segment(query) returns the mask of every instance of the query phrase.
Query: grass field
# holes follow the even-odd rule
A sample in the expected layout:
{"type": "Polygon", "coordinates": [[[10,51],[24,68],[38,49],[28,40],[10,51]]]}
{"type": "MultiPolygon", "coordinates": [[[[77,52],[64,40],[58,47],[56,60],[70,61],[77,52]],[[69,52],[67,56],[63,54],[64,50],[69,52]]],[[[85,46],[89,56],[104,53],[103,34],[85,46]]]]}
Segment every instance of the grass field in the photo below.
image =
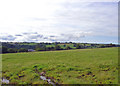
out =
{"type": "Polygon", "coordinates": [[[96,49],[81,49],[71,50],[53,51],[37,52],[19,53],[15,53],[3,54],[2,57],[3,77],[8,79],[10,80],[10,84],[46,84],[47,82],[40,79],[39,74],[35,72],[36,68],[39,72],[39,73],[44,72],[46,77],[49,78],[56,83],[61,84],[117,84],[118,82],[118,48],[98,48],[96,49]]]}

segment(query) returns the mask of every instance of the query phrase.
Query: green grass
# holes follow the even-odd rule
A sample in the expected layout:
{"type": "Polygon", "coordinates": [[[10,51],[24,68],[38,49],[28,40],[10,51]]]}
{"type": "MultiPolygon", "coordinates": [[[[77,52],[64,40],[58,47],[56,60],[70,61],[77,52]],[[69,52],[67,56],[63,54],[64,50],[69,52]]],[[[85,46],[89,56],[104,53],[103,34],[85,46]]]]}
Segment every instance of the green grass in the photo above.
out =
{"type": "Polygon", "coordinates": [[[59,44],[61,47],[62,48],[64,49],[68,46],[73,49],[77,48],[73,46],[75,45],[73,44],[59,44]],[[66,45],[65,47],[63,46],[66,45]]]}
{"type": "Polygon", "coordinates": [[[35,43],[20,43],[20,45],[38,45],[35,43]]]}
{"type": "Polygon", "coordinates": [[[55,45],[53,44],[51,45],[46,45],[46,47],[55,47],[55,45]]]}
{"type": "Polygon", "coordinates": [[[10,80],[10,83],[13,84],[28,84],[26,83],[33,84],[44,84],[48,82],[39,79],[39,74],[35,72],[35,68],[40,72],[46,72],[45,76],[50,78],[56,82],[60,84],[101,84],[99,83],[106,84],[117,84],[118,82],[118,48],[99,48],[95,49],[83,49],[69,50],[55,51],[35,52],[21,53],[17,53],[3,54],[2,57],[3,77],[5,77],[10,80]]]}
{"type": "MultiPolygon", "coordinates": [[[[61,48],[64,49],[68,46],[74,49],[77,47],[74,47],[74,44],[57,44],[60,45],[61,48]],[[64,46],[65,45],[67,46],[64,46]]],[[[55,47],[55,45],[53,44],[51,45],[46,45],[46,47],[55,47]]]]}

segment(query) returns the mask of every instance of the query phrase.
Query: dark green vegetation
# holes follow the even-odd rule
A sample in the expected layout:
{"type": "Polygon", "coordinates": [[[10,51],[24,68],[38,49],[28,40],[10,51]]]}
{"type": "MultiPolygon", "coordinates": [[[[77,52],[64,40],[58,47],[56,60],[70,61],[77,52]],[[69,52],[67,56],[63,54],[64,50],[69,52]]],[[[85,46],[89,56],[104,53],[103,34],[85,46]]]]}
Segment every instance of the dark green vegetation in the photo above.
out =
{"type": "Polygon", "coordinates": [[[10,84],[46,84],[47,82],[40,79],[40,75],[43,74],[48,78],[51,78],[52,81],[59,84],[117,84],[118,82],[118,48],[97,48],[93,49],[86,49],[66,50],[56,51],[36,52],[31,52],[17,53],[13,53],[3,54],[2,57],[2,63],[3,71],[2,69],[3,77],[6,78],[10,80],[10,84]],[[37,69],[37,73],[36,71],[37,69]]]}
{"type": "Polygon", "coordinates": [[[74,43],[70,42],[66,43],[68,42],[64,43],[57,42],[53,43],[43,43],[45,42],[41,43],[37,43],[23,42],[2,42],[2,53],[11,53],[24,52],[28,52],[30,48],[31,49],[35,51],[49,51],[62,50],[77,49],[84,49],[95,48],[99,48],[112,47],[116,47],[120,46],[120,45],[112,44],[97,44],[83,43],[74,43]]]}

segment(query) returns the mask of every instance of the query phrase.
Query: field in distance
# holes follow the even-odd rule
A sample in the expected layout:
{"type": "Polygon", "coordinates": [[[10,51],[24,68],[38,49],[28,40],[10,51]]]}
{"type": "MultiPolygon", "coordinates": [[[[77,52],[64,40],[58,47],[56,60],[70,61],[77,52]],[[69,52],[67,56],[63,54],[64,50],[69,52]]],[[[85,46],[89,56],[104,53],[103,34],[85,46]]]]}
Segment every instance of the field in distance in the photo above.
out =
{"type": "Polygon", "coordinates": [[[3,77],[4,78],[8,78],[6,79],[10,80],[10,84],[45,84],[48,82],[40,79],[40,75],[43,73],[45,77],[51,79],[52,81],[53,82],[59,84],[117,84],[118,82],[118,48],[98,48],[96,49],[81,49],[71,50],[51,51],[36,52],[18,53],[13,53],[3,54],[2,57],[2,64],[3,70],[2,69],[3,77]]]}

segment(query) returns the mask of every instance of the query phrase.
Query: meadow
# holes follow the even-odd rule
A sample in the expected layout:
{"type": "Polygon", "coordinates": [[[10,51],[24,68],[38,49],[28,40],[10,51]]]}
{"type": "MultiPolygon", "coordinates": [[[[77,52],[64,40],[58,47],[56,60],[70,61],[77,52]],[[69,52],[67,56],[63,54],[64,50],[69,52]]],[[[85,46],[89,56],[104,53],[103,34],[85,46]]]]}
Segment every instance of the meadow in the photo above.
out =
{"type": "Polygon", "coordinates": [[[81,49],[69,50],[51,51],[31,52],[18,53],[14,53],[2,54],[2,73],[3,73],[2,77],[7,78],[9,81],[10,79],[10,84],[46,84],[49,82],[40,79],[40,74],[44,72],[44,76],[50,79],[55,83],[60,84],[117,84],[118,82],[118,48],[97,48],[95,49],[81,49]]]}

